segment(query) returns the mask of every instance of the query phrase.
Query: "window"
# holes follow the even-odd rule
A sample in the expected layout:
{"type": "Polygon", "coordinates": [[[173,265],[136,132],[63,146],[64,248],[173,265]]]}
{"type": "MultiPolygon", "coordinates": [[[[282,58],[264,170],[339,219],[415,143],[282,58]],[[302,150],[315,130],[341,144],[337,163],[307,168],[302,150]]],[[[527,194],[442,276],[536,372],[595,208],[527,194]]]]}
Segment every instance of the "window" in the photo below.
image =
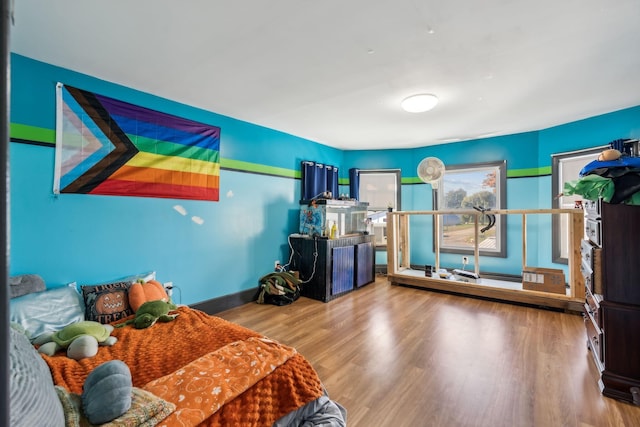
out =
{"type": "MultiPolygon", "coordinates": [[[[445,174],[436,191],[437,209],[449,211],[483,209],[487,210],[498,209],[504,209],[506,205],[506,161],[450,166],[446,167],[445,174]]],[[[440,251],[444,252],[469,254],[473,253],[475,246],[475,230],[473,216],[460,214],[445,214],[440,217],[439,232],[440,251]]],[[[490,226],[491,217],[484,215],[479,218],[480,228],[478,247],[481,255],[506,257],[506,216],[499,215],[495,217],[495,224],[490,226]]]]}
{"type": "Polygon", "coordinates": [[[369,203],[367,214],[368,227],[375,236],[375,242],[376,246],[386,246],[386,214],[389,209],[401,210],[401,171],[398,169],[380,169],[376,170],[359,170],[359,201],[369,203]]]}
{"type": "MultiPolygon", "coordinates": [[[[596,160],[598,156],[606,146],[589,149],[552,155],[552,208],[574,208],[575,202],[583,198],[579,195],[562,196],[556,197],[563,191],[564,183],[579,179],[579,173],[582,168],[591,161],[596,160]]],[[[552,223],[552,252],[553,262],[567,264],[568,260],[568,219],[568,215],[554,215],[552,223]]]]}

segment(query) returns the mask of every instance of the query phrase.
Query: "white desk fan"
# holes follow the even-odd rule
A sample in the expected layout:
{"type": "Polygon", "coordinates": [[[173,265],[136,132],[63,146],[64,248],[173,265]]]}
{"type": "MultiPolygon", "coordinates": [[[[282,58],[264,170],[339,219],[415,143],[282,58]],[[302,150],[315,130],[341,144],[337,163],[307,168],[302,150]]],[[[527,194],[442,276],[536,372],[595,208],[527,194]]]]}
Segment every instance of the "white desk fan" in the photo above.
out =
{"type": "MultiPolygon", "coordinates": [[[[433,191],[433,210],[438,210],[438,189],[445,173],[445,165],[439,158],[433,157],[427,157],[420,162],[417,168],[418,177],[425,183],[431,184],[433,191]]],[[[435,214],[433,215],[434,223],[434,235],[435,257],[435,271],[439,272],[439,248],[440,226],[439,228],[440,215],[435,214]]]]}
{"type": "Polygon", "coordinates": [[[445,165],[439,158],[433,157],[427,157],[420,162],[417,168],[417,172],[418,176],[422,181],[431,185],[434,191],[433,198],[433,210],[437,210],[438,189],[439,187],[445,172],[445,165]]]}

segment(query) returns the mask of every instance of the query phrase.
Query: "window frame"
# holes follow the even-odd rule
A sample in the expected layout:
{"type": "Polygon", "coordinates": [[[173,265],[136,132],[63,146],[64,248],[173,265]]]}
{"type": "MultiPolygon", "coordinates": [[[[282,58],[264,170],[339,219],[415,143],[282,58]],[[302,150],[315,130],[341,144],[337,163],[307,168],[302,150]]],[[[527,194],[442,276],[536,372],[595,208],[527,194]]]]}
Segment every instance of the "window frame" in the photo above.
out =
{"type": "MultiPolygon", "coordinates": [[[[434,206],[434,210],[452,210],[449,208],[444,208],[446,195],[444,185],[445,177],[449,174],[457,172],[466,172],[476,170],[480,171],[483,169],[495,169],[498,175],[496,182],[496,207],[493,209],[506,209],[507,203],[506,194],[506,185],[507,181],[506,172],[506,160],[493,161],[446,166],[444,176],[438,186],[432,190],[434,199],[437,200],[437,206],[434,206]]],[[[506,237],[507,229],[507,215],[496,215],[496,241],[498,248],[494,250],[489,250],[479,247],[479,255],[484,256],[507,258],[507,241],[506,237]]],[[[446,253],[474,255],[474,245],[467,249],[457,246],[448,246],[444,244],[444,221],[439,221],[440,230],[437,230],[439,238],[439,252],[446,253]]],[[[434,240],[434,251],[436,249],[434,240]]],[[[436,232],[434,223],[434,233],[436,232]]]]}
{"type": "MultiPolygon", "coordinates": [[[[559,209],[563,205],[562,201],[563,197],[568,197],[572,200],[579,199],[579,196],[560,196],[565,182],[580,178],[577,176],[568,178],[561,174],[562,169],[561,164],[568,159],[588,158],[592,157],[597,158],[597,155],[608,146],[599,146],[597,147],[589,148],[567,152],[552,154],[552,201],[551,205],[553,209],[559,209]],[[560,180],[564,181],[561,184],[560,180]]],[[[568,255],[563,257],[562,248],[562,236],[567,236],[567,232],[563,232],[560,215],[553,215],[552,222],[552,262],[560,264],[568,264],[568,255]]],[[[566,205],[573,205],[573,203],[569,203],[566,205]]],[[[568,249],[568,242],[566,246],[568,249]]]]}
{"type": "Polygon", "coordinates": [[[362,202],[368,202],[366,186],[367,186],[366,177],[363,183],[363,177],[370,175],[394,175],[393,180],[395,187],[393,200],[388,200],[384,202],[384,206],[374,206],[370,204],[367,208],[367,218],[378,217],[382,225],[371,224],[372,233],[375,237],[374,245],[378,248],[382,248],[386,249],[386,213],[389,209],[396,210],[401,210],[401,169],[359,169],[359,189],[358,200],[362,202]],[[384,212],[384,215],[380,215],[384,212]]]}

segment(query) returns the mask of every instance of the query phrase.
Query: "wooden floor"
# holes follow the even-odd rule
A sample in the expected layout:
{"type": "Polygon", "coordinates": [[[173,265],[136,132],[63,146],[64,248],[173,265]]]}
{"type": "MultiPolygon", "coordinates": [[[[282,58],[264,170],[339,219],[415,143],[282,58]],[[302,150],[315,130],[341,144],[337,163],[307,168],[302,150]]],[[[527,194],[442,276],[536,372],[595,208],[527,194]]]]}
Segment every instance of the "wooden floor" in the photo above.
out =
{"type": "Polygon", "coordinates": [[[383,276],[374,283],[327,303],[302,298],[289,306],[280,307],[252,303],[223,312],[219,316],[243,325],[296,348],[314,365],[332,398],[347,408],[349,427],[458,426],[539,426],[543,427],[568,426],[640,426],[640,407],[603,397],[598,390],[596,369],[587,351],[585,330],[582,318],[578,315],[390,285],[383,276]]]}

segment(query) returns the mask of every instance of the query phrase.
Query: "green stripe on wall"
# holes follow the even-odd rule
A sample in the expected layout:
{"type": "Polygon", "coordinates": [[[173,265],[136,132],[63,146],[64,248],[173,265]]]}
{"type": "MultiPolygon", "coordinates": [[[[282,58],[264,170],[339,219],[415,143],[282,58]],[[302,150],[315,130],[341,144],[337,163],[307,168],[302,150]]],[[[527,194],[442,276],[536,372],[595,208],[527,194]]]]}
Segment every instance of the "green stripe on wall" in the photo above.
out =
{"type": "Polygon", "coordinates": [[[10,138],[28,141],[51,144],[55,145],[55,130],[32,126],[14,123],[10,123],[10,138]]]}
{"type": "Polygon", "coordinates": [[[551,175],[552,171],[551,166],[546,166],[544,167],[533,168],[519,169],[511,169],[507,171],[507,178],[530,177],[543,176],[547,175],[551,175]]]}
{"type": "MultiPolygon", "coordinates": [[[[301,171],[282,168],[235,160],[221,158],[220,162],[221,168],[245,172],[290,178],[301,179],[301,171]]],[[[10,138],[13,139],[55,145],[55,130],[15,123],[10,123],[10,138]]],[[[543,166],[545,167],[518,169],[509,169],[507,172],[507,178],[515,178],[545,176],[551,175],[552,171],[551,166],[543,166]]],[[[404,185],[419,184],[423,182],[417,177],[402,177],[400,182],[404,185]]],[[[339,185],[349,185],[349,178],[339,178],[339,185]]]]}
{"type": "MultiPolygon", "coordinates": [[[[247,162],[221,158],[220,161],[221,168],[251,173],[263,174],[288,178],[301,179],[301,171],[263,165],[247,162]]],[[[10,123],[10,138],[14,140],[37,143],[45,143],[55,146],[55,130],[14,123],[10,123]]]]}
{"type": "Polygon", "coordinates": [[[401,180],[401,184],[407,185],[411,184],[415,184],[422,183],[424,182],[417,177],[402,177],[401,180]]]}
{"type": "Polygon", "coordinates": [[[247,162],[222,158],[220,163],[221,169],[228,169],[245,172],[290,178],[301,179],[301,171],[292,170],[283,168],[269,166],[247,162]]]}

